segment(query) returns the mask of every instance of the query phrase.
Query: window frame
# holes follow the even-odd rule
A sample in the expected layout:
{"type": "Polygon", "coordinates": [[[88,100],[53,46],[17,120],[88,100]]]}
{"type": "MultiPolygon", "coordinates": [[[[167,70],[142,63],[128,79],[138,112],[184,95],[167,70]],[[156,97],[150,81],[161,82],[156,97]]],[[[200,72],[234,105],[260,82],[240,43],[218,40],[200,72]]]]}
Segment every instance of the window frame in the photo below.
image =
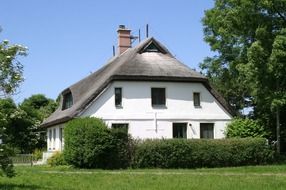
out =
{"type": "Polygon", "coordinates": [[[201,93],[199,92],[193,92],[193,103],[194,107],[199,108],[201,108],[201,93]],[[196,99],[197,96],[198,99],[196,99]],[[196,101],[197,100],[199,101],[196,101]]]}
{"type": "Polygon", "coordinates": [[[57,131],[56,133],[57,129],[58,128],[53,128],[53,148],[52,146],[53,150],[55,150],[56,144],[56,137],[57,131]]]}
{"type": "Polygon", "coordinates": [[[122,108],[123,106],[123,88],[121,87],[114,87],[114,104],[116,108],[122,108]],[[120,89],[120,104],[117,104],[117,98],[116,95],[117,97],[116,90],[118,89],[120,89]]]}
{"type": "Polygon", "coordinates": [[[48,137],[49,145],[48,149],[51,150],[52,148],[52,129],[49,129],[48,132],[48,137]]]}
{"type": "Polygon", "coordinates": [[[200,123],[200,139],[214,139],[215,135],[215,123],[200,123]],[[205,126],[203,127],[206,127],[208,131],[207,132],[207,137],[204,137],[204,134],[202,128],[204,124],[205,126]],[[211,131],[212,134],[210,136],[209,133],[211,131]],[[213,129],[212,130],[209,130],[209,127],[213,129]]]}
{"type": "Polygon", "coordinates": [[[165,108],[167,104],[167,91],[166,89],[168,88],[164,87],[151,87],[151,106],[154,107],[160,107],[165,108]],[[154,90],[156,89],[164,89],[163,104],[154,103],[155,99],[153,99],[153,90],[154,90]]]}
{"type": "Polygon", "coordinates": [[[188,123],[186,122],[176,122],[172,123],[172,138],[177,139],[177,138],[180,139],[187,139],[188,135],[188,123]],[[180,127],[182,131],[182,137],[176,137],[174,136],[175,126],[178,130],[179,127],[174,125],[181,125],[180,127]]]}

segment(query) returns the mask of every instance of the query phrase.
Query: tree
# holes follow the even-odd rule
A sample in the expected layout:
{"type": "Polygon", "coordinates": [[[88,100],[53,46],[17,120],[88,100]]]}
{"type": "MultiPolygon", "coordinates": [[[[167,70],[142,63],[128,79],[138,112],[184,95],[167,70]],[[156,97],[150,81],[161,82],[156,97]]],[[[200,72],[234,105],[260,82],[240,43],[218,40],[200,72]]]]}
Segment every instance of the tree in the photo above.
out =
{"type": "Polygon", "coordinates": [[[47,117],[56,109],[57,105],[52,99],[47,98],[41,94],[36,94],[38,95],[33,95],[29,98],[25,99],[18,107],[12,99],[0,99],[0,112],[4,116],[5,120],[5,130],[6,138],[5,140],[6,144],[13,148],[14,152],[21,153],[30,153],[36,149],[42,149],[46,146],[46,142],[45,138],[46,134],[44,130],[40,129],[39,126],[46,117],[47,117]]]}
{"type": "Polygon", "coordinates": [[[264,125],[261,125],[259,121],[251,119],[245,118],[246,119],[238,118],[234,118],[231,123],[228,124],[226,131],[226,137],[230,138],[235,137],[245,138],[248,137],[263,138],[267,137],[267,133],[263,126],[264,125]]]}
{"type": "Polygon", "coordinates": [[[5,97],[10,95],[16,92],[17,89],[23,80],[23,65],[16,59],[20,56],[26,55],[27,53],[27,48],[17,44],[15,45],[11,45],[8,40],[3,40],[5,41],[0,42],[0,97],[5,97]]]}
{"type": "Polygon", "coordinates": [[[286,5],[286,0],[242,0],[238,1],[234,0],[216,0],[214,8],[206,11],[203,20],[205,40],[218,55],[206,58],[200,67],[213,84],[238,111],[246,107],[253,107],[254,118],[261,120],[272,132],[272,138],[277,138],[277,151],[280,152],[280,126],[286,124],[286,120],[281,117],[286,107],[285,100],[286,89],[285,80],[286,75],[285,52],[286,5]]]}
{"type": "Polygon", "coordinates": [[[23,101],[19,106],[20,109],[25,111],[30,122],[30,126],[33,126],[32,132],[36,135],[35,142],[31,148],[33,151],[35,148],[39,149],[43,149],[46,145],[46,138],[45,140],[46,135],[46,131],[42,129],[39,127],[42,122],[46,118],[52,113],[53,113],[58,106],[58,103],[53,100],[46,97],[42,94],[35,94],[28,98],[23,101]]]}
{"type": "MultiPolygon", "coordinates": [[[[27,50],[28,49],[20,45],[11,45],[8,40],[3,40],[5,41],[0,42],[0,98],[8,96],[16,92],[17,88],[23,80],[23,65],[16,59],[20,56],[26,55],[27,50]]],[[[0,146],[0,165],[2,170],[7,176],[12,177],[14,174],[12,162],[9,158],[9,151],[6,144],[6,133],[5,135],[7,121],[6,114],[2,112],[0,115],[1,124],[0,122],[0,137],[1,141],[0,146]]]]}

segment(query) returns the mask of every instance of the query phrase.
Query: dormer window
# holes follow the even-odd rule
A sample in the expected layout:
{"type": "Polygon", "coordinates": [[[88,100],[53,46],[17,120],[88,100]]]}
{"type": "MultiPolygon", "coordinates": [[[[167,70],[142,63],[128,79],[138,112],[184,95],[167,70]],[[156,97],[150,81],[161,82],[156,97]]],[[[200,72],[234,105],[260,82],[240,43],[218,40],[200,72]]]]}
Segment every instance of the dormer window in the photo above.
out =
{"type": "Polygon", "coordinates": [[[165,50],[158,44],[154,41],[152,41],[144,47],[138,52],[140,53],[151,52],[155,52],[165,54],[167,53],[166,50],[165,50]]]}
{"type": "Polygon", "coordinates": [[[68,109],[68,108],[72,107],[73,103],[73,99],[72,94],[70,91],[66,93],[63,95],[63,103],[62,110],[68,109]]]}
{"type": "Polygon", "coordinates": [[[144,51],[145,52],[159,52],[158,48],[157,47],[154,43],[151,43],[149,46],[148,45],[144,51]]]}

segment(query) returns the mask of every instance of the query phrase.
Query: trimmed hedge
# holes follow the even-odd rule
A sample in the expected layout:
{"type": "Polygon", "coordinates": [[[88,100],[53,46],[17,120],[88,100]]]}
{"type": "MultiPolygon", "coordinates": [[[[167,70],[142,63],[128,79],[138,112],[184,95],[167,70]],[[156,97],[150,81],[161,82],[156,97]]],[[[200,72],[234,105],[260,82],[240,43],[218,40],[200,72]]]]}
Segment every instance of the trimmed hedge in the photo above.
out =
{"type": "Polygon", "coordinates": [[[254,165],[270,163],[274,160],[274,151],[266,144],[266,140],[262,138],[246,138],[242,139],[221,139],[211,140],[201,139],[195,140],[179,139],[157,140],[147,140],[137,144],[135,148],[135,151],[133,167],[142,168],[189,168],[212,167],[240,166],[247,165],[254,165]]]}
{"type": "Polygon", "coordinates": [[[77,118],[67,123],[65,127],[65,141],[64,156],[67,163],[72,165],[76,167],[85,168],[97,168],[108,169],[125,168],[130,165],[131,156],[129,150],[129,137],[126,130],[114,129],[108,129],[105,123],[101,119],[93,118],[77,118]]]}

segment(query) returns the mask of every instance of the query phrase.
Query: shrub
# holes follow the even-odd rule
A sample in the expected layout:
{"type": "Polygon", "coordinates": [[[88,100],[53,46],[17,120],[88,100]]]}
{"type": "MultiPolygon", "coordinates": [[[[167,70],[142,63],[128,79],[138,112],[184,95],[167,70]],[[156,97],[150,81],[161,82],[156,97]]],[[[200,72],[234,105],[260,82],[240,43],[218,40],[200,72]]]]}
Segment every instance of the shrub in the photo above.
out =
{"type": "Polygon", "coordinates": [[[123,131],[119,129],[108,129],[105,123],[101,119],[93,118],[79,118],[71,121],[66,124],[65,129],[65,144],[64,155],[67,162],[72,165],[76,167],[87,168],[107,168],[111,169],[116,168],[124,168],[128,167],[130,162],[131,158],[128,147],[130,139],[126,131],[123,131]]]}
{"type": "Polygon", "coordinates": [[[249,137],[266,137],[267,133],[264,127],[256,120],[245,118],[247,119],[237,118],[236,118],[232,120],[232,122],[227,126],[226,135],[228,137],[238,137],[242,138],[249,137]]]}
{"type": "Polygon", "coordinates": [[[108,155],[109,159],[110,157],[108,169],[109,168],[126,168],[130,166],[131,164],[132,154],[133,150],[132,141],[131,137],[129,136],[127,131],[125,130],[127,129],[111,129],[111,139],[110,143],[112,148],[111,149],[108,155]]]}
{"type": "Polygon", "coordinates": [[[274,151],[270,149],[268,145],[266,145],[266,140],[261,138],[247,138],[243,139],[215,139],[217,140],[194,139],[190,140],[184,139],[154,140],[147,140],[141,143],[137,144],[135,151],[133,166],[140,168],[187,168],[210,167],[238,166],[245,165],[251,165],[264,164],[273,161],[274,151]]]}
{"type": "Polygon", "coordinates": [[[35,161],[42,159],[43,154],[43,150],[40,149],[36,149],[34,150],[32,156],[33,154],[33,160],[37,160],[35,161]]]}
{"type": "Polygon", "coordinates": [[[67,165],[66,160],[65,162],[64,156],[61,152],[57,152],[53,154],[47,161],[48,165],[53,166],[67,165]]]}

